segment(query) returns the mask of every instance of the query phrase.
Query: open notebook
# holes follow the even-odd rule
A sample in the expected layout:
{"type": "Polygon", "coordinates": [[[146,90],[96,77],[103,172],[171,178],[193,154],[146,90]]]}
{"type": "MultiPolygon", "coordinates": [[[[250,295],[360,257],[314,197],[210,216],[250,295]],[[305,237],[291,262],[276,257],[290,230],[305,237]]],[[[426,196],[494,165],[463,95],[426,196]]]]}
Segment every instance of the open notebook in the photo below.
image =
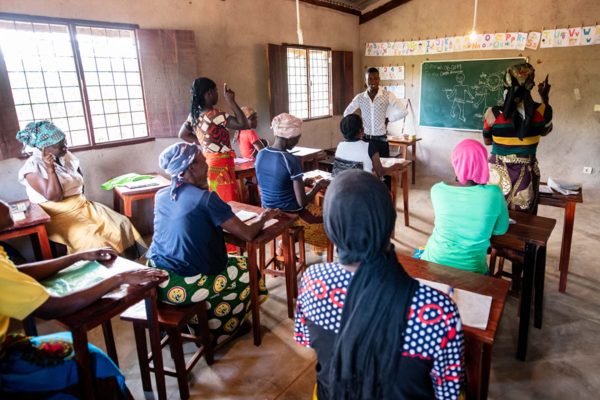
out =
{"type": "MultiPolygon", "coordinates": [[[[241,221],[246,223],[247,224],[248,224],[252,223],[254,219],[258,217],[258,214],[254,212],[244,210],[240,210],[235,213],[235,214],[241,221]]],[[[271,220],[266,221],[263,227],[263,229],[265,229],[269,227],[278,222],[278,220],[276,219],[269,219],[271,220]]]]}
{"type": "Polygon", "coordinates": [[[492,302],[492,297],[483,295],[460,289],[453,288],[445,284],[422,279],[417,279],[422,283],[450,296],[458,306],[461,320],[464,325],[479,329],[486,330],[492,302]]]}

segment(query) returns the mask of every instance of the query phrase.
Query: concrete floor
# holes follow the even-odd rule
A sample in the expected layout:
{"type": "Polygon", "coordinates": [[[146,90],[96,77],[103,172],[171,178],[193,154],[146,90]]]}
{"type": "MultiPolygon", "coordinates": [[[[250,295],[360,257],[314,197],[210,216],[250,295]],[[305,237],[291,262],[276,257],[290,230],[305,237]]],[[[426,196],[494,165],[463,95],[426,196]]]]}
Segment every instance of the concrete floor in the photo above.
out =
{"type": "MultiPolygon", "coordinates": [[[[577,207],[568,289],[566,294],[558,293],[558,260],[562,230],[562,209],[542,206],[538,214],[557,219],[557,225],[548,246],[544,324],[542,330],[531,328],[527,362],[520,362],[515,359],[518,320],[517,313],[518,299],[509,297],[494,348],[489,399],[596,399],[600,390],[600,343],[597,339],[600,335],[600,296],[596,295],[599,284],[596,266],[597,244],[600,237],[599,205],[585,203],[577,207]]],[[[285,302],[285,286],[282,278],[269,277],[267,283],[271,293],[270,299],[263,304],[261,315],[263,338],[262,346],[255,347],[249,334],[216,351],[215,363],[209,368],[202,360],[197,364],[190,379],[192,399],[310,399],[314,383],[314,356],[312,350],[299,347],[293,341],[293,321],[287,318],[285,302]]],[[[420,176],[410,192],[410,227],[403,227],[400,211],[396,230],[398,250],[407,253],[419,245],[424,245],[433,227],[433,214],[428,190],[435,181],[431,178],[420,176]]],[[[116,318],[113,322],[120,363],[135,399],[153,399],[153,394],[142,392],[132,327],[116,318]]],[[[168,399],[179,399],[177,383],[174,378],[166,377],[168,399]]],[[[103,348],[101,329],[95,329],[90,336],[90,341],[103,348]]],[[[56,331],[57,327],[51,323],[42,323],[40,333],[56,331]]],[[[165,362],[170,363],[170,356],[165,351],[165,362]]],[[[193,352],[194,346],[190,344],[186,351],[193,352]]],[[[316,255],[310,255],[313,260],[318,261],[316,255]]]]}

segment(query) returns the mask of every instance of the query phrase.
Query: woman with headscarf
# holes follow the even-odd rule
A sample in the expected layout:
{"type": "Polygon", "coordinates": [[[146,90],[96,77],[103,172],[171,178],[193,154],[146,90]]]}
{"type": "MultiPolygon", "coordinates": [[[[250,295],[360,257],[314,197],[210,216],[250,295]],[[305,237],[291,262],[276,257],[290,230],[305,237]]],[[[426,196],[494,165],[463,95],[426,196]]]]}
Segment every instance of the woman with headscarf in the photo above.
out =
{"type": "Polygon", "coordinates": [[[335,399],[457,399],[464,383],[463,336],[457,307],[449,297],[411,278],[397,260],[390,238],[395,225],[396,212],[387,188],[373,175],[361,170],[347,170],[334,179],[325,196],[324,221],[327,234],[338,249],[339,263],[313,265],[302,275],[295,322],[295,339],[298,344],[314,348],[317,356],[317,384],[314,396],[320,400],[335,399]]]}
{"type": "MultiPolygon", "coordinates": [[[[209,307],[208,322],[214,342],[221,343],[236,334],[250,311],[250,286],[246,258],[227,255],[223,229],[244,240],[251,240],[261,231],[265,222],[278,214],[278,210],[266,210],[252,223],[247,225],[236,216],[228,205],[214,192],[208,190],[207,175],[208,166],[202,153],[197,145],[185,143],[176,143],[165,149],[159,157],[159,164],[171,177],[171,186],[158,191],[155,200],[153,240],[147,255],[149,266],[165,270],[169,275],[169,280],[159,286],[159,298],[164,302],[176,305],[187,305],[206,300],[209,307]]],[[[268,294],[262,277],[259,282],[261,302],[265,300],[268,294]]]]}
{"type": "Polygon", "coordinates": [[[101,204],[88,200],[83,193],[84,189],[84,179],[80,169],[80,161],[67,149],[64,133],[50,121],[31,122],[22,130],[17,133],[17,139],[25,145],[33,148],[33,152],[18,173],[18,179],[25,186],[29,200],[33,203],[38,203],[52,218],[46,225],[50,241],[66,245],[68,253],[108,246],[131,258],[137,258],[145,252],[147,247],[143,240],[128,218],[101,204]]]}
{"type": "Polygon", "coordinates": [[[304,228],[306,242],[320,248],[327,248],[328,240],[323,229],[322,208],[311,202],[319,191],[329,183],[325,180],[318,180],[310,191],[306,194],[301,163],[299,158],[289,152],[300,141],[302,120],[286,113],[282,113],[274,118],[271,125],[275,136],[274,144],[258,153],[255,164],[258,183],[261,193],[262,206],[266,208],[276,208],[286,212],[297,213],[300,217],[295,224],[304,228]]]}
{"type": "Polygon", "coordinates": [[[509,66],[504,78],[505,96],[503,105],[489,108],[484,115],[483,139],[486,145],[493,145],[490,158],[490,182],[500,186],[508,204],[509,209],[537,214],[540,176],[536,155],[537,147],[542,136],[546,136],[552,129],[552,108],[549,104],[549,93],[551,86],[548,82],[548,77],[537,86],[542,103],[537,103],[532,99],[531,91],[534,86],[535,71],[532,65],[525,63],[509,66]]]}
{"type": "Polygon", "coordinates": [[[257,125],[257,113],[252,107],[242,106],[241,108],[249,123],[249,129],[241,130],[237,131],[233,141],[238,143],[241,157],[248,159],[255,159],[257,153],[265,147],[267,142],[259,137],[256,131],[257,125]]]}
{"type": "Polygon", "coordinates": [[[235,153],[231,145],[229,129],[235,130],[248,128],[248,122],[243,112],[235,101],[235,93],[224,83],[224,96],[227,104],[234,112],[234,117],[216,108],[219,96],[215,82],[208,78],[202,77],[194,80],[191,91],[192,95],[190,115],[181,128],[179,134],[180,138],[190,143],[199,144],[208,165],[208,180],[209,190],[217,192],[223,201],[239,201],[239,196],[235,174],[234,165],[235,153]]]}
{"type": "MultiPolygon", "coordinates": [[[[56,319],[76,312],[95,302],[107,293],[119,288],[123,284],[136,285],[151,281],[159,281],[165,278],[163,272],[146,268],[114,275],[83,289],[61,296],[52,295],[39,282],[80,261],[97,261],[110,265],[118,255],[111,248],[95,249],[39,262],[15,266],[0,245],[0,399],[73,399],[82,397],[71,333],[62,332],[39,336],[27,336],[13,331],[9,326],[9,319],[23,320],[30,316],[46,319],[56,319]]],[[[125,384],[125,378],[119,369],[108,356],[95,346],[88,344],[91,364],[94,376],[94,389],[97,399],[131,399],[130,394],[125,384]]],[[[0,200],[0,230],[11,227],[13,223],[7,204],[0,200]]]]}
{"type": "Polygon", "coordinates": [[[469,271],[485,274],[487,270],[486,256],[492,235],[502,235],[508,230],[509,222],[507,204],[498,185],[487,185],[489,174],[486,149],[480,142],[470,139],[464,139],[452,151],[452,163],[456,177],[456,182],[439,182],[432,187],[431,195],[435,218],[434,229],[421,256],[425,260],[469,271]]]}

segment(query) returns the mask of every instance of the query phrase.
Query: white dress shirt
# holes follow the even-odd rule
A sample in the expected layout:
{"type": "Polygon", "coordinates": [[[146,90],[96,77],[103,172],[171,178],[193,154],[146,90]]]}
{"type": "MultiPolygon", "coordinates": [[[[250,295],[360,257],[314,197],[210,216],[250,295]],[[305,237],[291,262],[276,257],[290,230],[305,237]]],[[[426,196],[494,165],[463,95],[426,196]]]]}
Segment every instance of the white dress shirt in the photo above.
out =
{"type": "Polygon", "coordinates": [[[387,134],[385,122],[386,117],[390,122],[394,122],[403,118],[408,114],[406,107],[394,94],[380,87],[373,100],[369,97],[368,90],[357,95],[355,97],[345,110],[343,114],[345,117],[360,108],[362,116],[365,134],[372,136],[383,136],[387,134]]]}

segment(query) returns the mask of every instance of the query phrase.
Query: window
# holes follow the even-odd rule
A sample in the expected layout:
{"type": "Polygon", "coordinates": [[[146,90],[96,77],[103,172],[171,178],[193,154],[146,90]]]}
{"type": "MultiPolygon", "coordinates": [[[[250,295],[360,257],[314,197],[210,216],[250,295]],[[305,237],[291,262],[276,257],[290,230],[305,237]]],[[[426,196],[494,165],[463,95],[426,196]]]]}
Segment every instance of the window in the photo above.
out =
{"type": "Polygon", "coordinates": [[[287,47],[287,69],[288,101],[289,113],[303,119],[308,119],[331,116],[331,59],[331,50],[312,48],[287,47]]]}
{"type": "Polygon", "coordinates": [[[66,133],[68,144],[74,147],[124,141],[148,136],[145,110],[135,33],[134,29],[112,26],[101,27],[94,24],[37,19],[29,21],[1,18],[0,23],[0,43],[15,105],[18,122],[21,129],[30,122],[49,118],[66,133]]]}

